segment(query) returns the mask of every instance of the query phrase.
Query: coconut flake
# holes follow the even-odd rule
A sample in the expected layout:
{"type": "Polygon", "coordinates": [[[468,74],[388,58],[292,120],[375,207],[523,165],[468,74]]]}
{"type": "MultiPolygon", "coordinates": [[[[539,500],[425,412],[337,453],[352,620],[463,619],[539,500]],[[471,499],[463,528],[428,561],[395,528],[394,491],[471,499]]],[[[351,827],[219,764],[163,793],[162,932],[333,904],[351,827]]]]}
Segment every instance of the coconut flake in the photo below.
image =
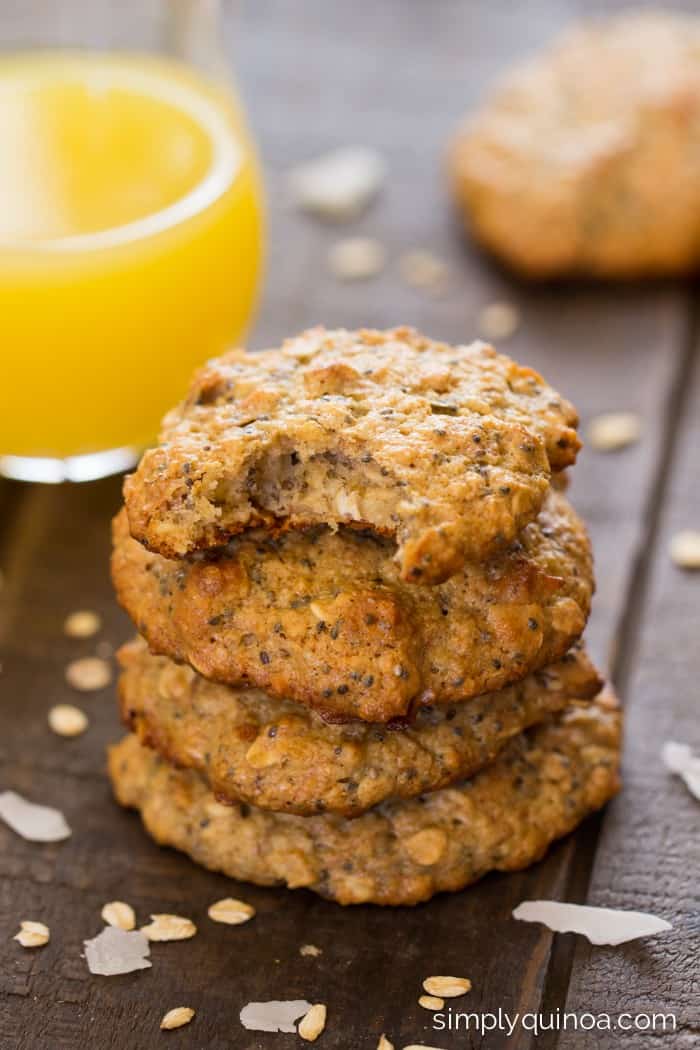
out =
{"type": "Polygon", "coordinates": [[[240,1010],[240,1021],[244,1028],[254,1031],[296,1033],[295,1022],[312,1008],[312,1004],[305,1000],[279,1001],[275,1000],[266,1002],[250,1002],[240,1010]]]}
{"type": "Polygon", "coordinates": [[[700,799],[700,757],[695,755],[689,746],[671,741],[667,741],[664,745],[662,751],[662,759],[669,770],[681,778],[690,792],[698,799],[700,799]]]}
{"type": "Polygon", "coordinates": [[[152,965],[148,958],[150,954],[150,946],[146,936],[139,931],[126,931],[114,926],[108,926],[93,939],[84,941],[85,955],[89,970],[93,974],[108,976],[129,973],[134,971],[148,968],[152,965]]]}
{"type": "Polygon", "coordinates": [[[28,841],[45,843],[62,841],[71,835],[71,830],[62,813],[54,808],[32,803],[13,791],[0,792],[0,818],[19,835],[28,841]]]}
{"type": "Polygon", "coordinates": [[[647,913],[540,900],[523,902],[511,912],[514,918],[530,922],[539,922],[556,932],[571,932],[583,934],[591,943],[598,945],[616,945],[672,929],[671,923],[647,913]]]}
{"type": "Polygon", "coordinates": [[[345,220],[356,217],[365,210],[382,185],[386,174],[386,166],[382,157],[375,150],[364,147],[356,146],[341,148],[298,166],[289,173],[289,186],[297,205],[324,218],[345,220]]]}

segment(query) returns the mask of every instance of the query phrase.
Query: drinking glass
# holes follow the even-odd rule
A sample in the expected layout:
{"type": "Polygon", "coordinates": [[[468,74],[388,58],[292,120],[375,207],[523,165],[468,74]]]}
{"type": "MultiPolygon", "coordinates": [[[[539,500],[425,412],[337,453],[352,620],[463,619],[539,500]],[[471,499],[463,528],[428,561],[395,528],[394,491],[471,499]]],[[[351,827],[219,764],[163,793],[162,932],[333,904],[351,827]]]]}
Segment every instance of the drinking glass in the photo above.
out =
{"type": "Polygon", "coordinates": [[[88,480],[128,468],[156,435],[161,414],[183,396],[192,368],[239,340],[250,322],[260,281],[263,237],[262,191],[255,151],[222,48],[221,7],[215,0],[24,0],[4,6],[0,16],[0,271],[0,474],[30,481],[88,480]]]}

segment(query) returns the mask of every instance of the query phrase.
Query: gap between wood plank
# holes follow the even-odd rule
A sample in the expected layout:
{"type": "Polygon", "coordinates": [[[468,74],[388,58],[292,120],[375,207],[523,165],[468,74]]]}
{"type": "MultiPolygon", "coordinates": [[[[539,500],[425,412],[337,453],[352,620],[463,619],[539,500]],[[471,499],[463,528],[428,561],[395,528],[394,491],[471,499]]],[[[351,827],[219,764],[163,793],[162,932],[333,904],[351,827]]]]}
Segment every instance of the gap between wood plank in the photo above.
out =
{"type": "MultiPolygon", "coordinates": [[[[643,611],[649,587],[653,553],[657,543],[662,510],[667,492],[671,466],[678,442],[680,424],[691,386],[692,373],[697,364],[700,335],[700,310],[694,284],[688,287],[687,324],[675,379],[671,386],[664,410],[664,427],[652,483],[642,520],[642,527],[621,617],[615,635],[614,655],[610,670],[610,677],[624,705],[628,685],[640,637],[643,611]]],[[[604,816],[600,812],[579,830],[575,848],[572,852],[566,884],[566,900],[575,903],[586,903],[604,816]]],[[[555,936],[544,982],[540,1009],[544,1016],[565,1009],[576,944],[575,938],[555,936]]],[[[538,1050],[558,1050],[560,1033],[552,1030],[538,1036],[538,1050]]]]}
{"type": "Polygon", "coordinates": [[[12,482],[0,477],[0,550],[5,536],[10,529],[19,512],[22,501],[27,497],[30,486],[12,482]]]}

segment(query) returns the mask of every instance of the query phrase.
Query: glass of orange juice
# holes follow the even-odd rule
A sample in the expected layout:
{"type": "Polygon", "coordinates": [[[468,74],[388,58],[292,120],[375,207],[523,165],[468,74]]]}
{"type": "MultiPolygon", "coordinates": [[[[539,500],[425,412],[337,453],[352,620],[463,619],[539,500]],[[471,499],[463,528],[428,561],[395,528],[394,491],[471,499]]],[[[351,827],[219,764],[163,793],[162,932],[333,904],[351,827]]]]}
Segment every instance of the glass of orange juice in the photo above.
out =
{"type": "Polygon", "coordinates": [[[0,13],[0,350],[0,474],[31,481],[88,480],[129,467],[155,435],[162,413],[183,395],[191,369],[241,338],[251,318],[260,279],[263,231],[261,182],[253,144],[219,49],[219,9],[215,0],[40,2],[24,1],[16,42],[3,39],[3,17],[0,13]]]}

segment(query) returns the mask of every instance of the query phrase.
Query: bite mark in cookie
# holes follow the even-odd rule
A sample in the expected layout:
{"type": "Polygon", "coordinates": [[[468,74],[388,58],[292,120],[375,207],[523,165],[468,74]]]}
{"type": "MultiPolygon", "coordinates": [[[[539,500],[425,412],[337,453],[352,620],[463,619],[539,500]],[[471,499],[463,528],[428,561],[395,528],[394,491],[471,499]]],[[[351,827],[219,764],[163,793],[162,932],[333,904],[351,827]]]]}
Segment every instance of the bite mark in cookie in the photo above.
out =
{"type": "Polygon", "coordinates": [[[436,584],[458,571],[466,560],[483,558],[506,545],[539,513],[552,473],[573,463],[579,446],[576,411],[536,374],[480,343],[456,347],[433,341],[405,327],[389,331],[328,331],[318,328],[286,342],[281,349],[252,354],[235,351],[209,363],[197,374],[187,399],[165,418],[159,446],[145,453],[135,474],[126,480],[125,497],[132,535],[152,550],[170,558],[213,547],[250,528],[283,529],[320,525],[364,527],[394,540],[403,579],[436,584]]]}

